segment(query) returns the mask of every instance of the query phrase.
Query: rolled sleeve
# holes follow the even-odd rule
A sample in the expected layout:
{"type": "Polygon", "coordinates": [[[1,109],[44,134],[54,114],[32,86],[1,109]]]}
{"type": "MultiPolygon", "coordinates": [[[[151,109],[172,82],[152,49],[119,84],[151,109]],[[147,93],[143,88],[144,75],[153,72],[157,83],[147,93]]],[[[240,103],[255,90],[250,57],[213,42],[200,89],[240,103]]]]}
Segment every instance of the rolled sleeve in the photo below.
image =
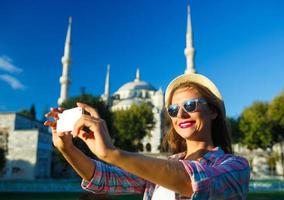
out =
{"type": "Polygon", "coordinates": [[[84,190],[89,191],[95,193],[108,193],[114,194],[137,193],[143,193],[145,189],[145,185],[146,181],[143,179],[125,171],[120,168],[110,165],[94,160],[95,165],[96,165],[93,177],[90,181],[84,180],[82,180],[81,186],[84,190]]]}
{"type": "Polygon", "coordinates": [[[184,160],[180,160],[185,168],[191,180],[193,192],[194,192],[192,199],[205,199],[209,197],[215,198],[228,199],[245,199],[248,193],[249,177],[250,172],[248,162],[244,158],[230,155],[232,156],[227,156],[210,166],[210,165],[203,164],[197,161],[184,160]]]}
{"type": "Polygon", "coordinates": [[[92,192],[100,193],[103,189],[101,182],[103,177],[101,173],[102,171],[102,163],[98,161],[94,160],[95,166],[96,166],[94,171],[92,179],[89,181],[83,179],[81,185],[81,187],[85,190],[92,192]]]}

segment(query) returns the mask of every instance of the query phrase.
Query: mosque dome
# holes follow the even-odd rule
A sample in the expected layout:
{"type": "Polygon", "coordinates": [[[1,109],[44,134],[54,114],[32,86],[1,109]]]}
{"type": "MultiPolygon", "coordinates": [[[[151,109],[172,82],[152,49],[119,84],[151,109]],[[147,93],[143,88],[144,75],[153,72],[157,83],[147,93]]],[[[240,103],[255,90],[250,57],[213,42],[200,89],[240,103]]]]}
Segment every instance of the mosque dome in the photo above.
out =
{"type": "Polygon", "coordinates": [[[150,84],[144,81],[139,80],[135,79],[134,81],[130,82],[127,83],[123,85],[119,88],[118,93],[119,91],[132,90],[151,90],[156,91],[156,89],[150,84]]]}
{"type": "MultiPolygon", "coordinates": [[[[113,99],[120,100],[124,99],[143,98],[149,98],[151,94],[157,91],[152,85],[144,81],[140,80],[140,77],[139,68],[136,73],[136,78],[134,81],[128,82],[121,86],[113,95],[113,99]]],[[[126,102],[120,102],[123,104],[126,102]]]]}

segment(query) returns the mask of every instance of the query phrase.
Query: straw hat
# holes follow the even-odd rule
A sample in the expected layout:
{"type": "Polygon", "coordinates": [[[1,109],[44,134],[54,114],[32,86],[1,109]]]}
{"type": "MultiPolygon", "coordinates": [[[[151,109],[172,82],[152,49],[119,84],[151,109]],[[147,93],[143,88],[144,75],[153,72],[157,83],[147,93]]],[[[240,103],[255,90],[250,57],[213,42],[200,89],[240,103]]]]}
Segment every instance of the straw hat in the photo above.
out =
{"type": "Polygon", "coordinates": [[[225,109],[223,99],[221,94],[215,84],[209,79],[205,76],[200,74],[192,73],[188,74],[184,74],[177,77],[173,80],[171,81],[167,87],[165,94],[165,105],[167,108],[170,104],[170,98],[173,90],[174,90],[182,84],[188,82],[196,83],[205,87],[214,94],[217,99],[219,100],[222,105],[222,111],[224,115],[225,113],[225,109]]]}

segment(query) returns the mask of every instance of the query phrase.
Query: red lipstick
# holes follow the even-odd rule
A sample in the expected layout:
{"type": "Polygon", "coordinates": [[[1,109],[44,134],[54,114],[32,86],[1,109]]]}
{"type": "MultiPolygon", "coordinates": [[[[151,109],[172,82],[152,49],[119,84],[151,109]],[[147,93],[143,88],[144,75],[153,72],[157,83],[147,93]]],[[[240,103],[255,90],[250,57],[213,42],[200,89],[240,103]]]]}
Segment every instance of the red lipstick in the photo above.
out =
{"type": "Polygon", "coordinates": [[[195,121],[191,121],[187,120],[189,121],[183,121],[178,124],[179,127],[183,129],[186,128],[192,127],[195,123],[195,121]]]}

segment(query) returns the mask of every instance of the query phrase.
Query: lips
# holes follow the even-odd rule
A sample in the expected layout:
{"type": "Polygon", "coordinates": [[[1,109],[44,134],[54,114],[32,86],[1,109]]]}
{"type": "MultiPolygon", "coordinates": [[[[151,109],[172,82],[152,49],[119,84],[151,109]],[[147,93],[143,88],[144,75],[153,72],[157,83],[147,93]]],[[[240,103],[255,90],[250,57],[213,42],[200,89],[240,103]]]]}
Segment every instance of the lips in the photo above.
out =
{"type": "Polygon", "coordinates": [[[183,129],[186,128],[192,127],[195,123],[195,121],[182,121],[184,122],[180,122],[178,125],[179,127],[183,129]]]}

